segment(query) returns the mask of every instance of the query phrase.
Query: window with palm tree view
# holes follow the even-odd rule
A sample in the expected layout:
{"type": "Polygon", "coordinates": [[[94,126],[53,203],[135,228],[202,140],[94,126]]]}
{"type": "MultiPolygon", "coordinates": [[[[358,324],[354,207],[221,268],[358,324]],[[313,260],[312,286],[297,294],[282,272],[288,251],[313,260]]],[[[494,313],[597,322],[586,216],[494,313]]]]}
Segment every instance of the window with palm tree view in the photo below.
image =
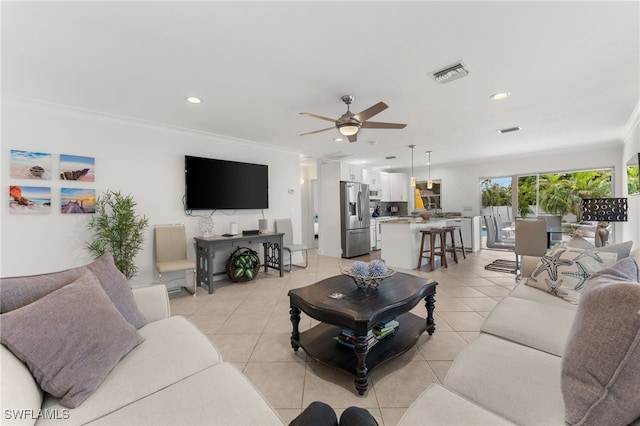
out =
{"type": "Polygon", "coordinates": [[[523,218],[528,218],[540,216],[561,216],[563,234],[568,235],[573,234],[582,220],[581,200],[585,198],[605,198],[612,197],[612,169],[600,169],[566,172],[546,173],[507,177],[495,177],[482,180],[481,185],[481,191],[483,214],[495,216],[499,214],[503,219],[512,222],[516,217],[523,218]],[[517,209],[515,212],[512,206],[517,199],[517,209]]]}

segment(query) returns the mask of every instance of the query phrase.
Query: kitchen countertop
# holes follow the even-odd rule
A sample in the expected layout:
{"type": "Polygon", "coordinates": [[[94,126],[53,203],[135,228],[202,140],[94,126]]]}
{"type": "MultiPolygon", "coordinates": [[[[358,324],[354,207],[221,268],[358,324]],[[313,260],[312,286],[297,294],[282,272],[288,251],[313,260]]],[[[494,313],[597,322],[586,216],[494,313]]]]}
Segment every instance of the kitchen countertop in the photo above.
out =
{"type": "Polygon", "coordinates": [[[427,220],[424,220],[420,218],[400,218],[398,219],[393,219],[384,221],[385,224],[426,224],[446,221],[450,218],[431,218],[427,220]]]}

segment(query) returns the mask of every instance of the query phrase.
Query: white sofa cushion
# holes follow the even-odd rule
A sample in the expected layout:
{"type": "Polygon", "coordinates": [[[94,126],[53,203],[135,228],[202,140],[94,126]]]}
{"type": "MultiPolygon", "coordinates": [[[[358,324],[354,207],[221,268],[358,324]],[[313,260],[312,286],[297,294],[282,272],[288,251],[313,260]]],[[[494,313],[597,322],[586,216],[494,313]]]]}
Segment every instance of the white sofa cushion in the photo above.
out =
{"type": "Polygon", "coordinates": [[[258,425],[263,426],[284,424],[278,415],[249,380],[235,367],[228,363],[220,363],[167,387],[115,412],[98,419],[90,424],[95,425],[126,425],[130,426],[163,425],[258,425]]]}
{"type": "MultiPolygon", "coordinates": [[[[111,372],[105,379],[100,387],[79,407],[70,411],[69,423],[82,424],[101,417],[169,386],[220,362],[221,358],[216,349],[205,335],[183,317],[177,316],[147,324],[138,331],[146,340],[132,350],[111,372]]],[[[62,409],[57,399],[47,395],[43,407],[49,409],[62,409]]],[[[39,424],[54,424],[55,420],[42,420],[39,424]]]]}
{"type": "Polygon", "coordinates": [[[513,423],[492,413],[455,393],[437,384],[433,384],[425,390],[409,408],[400,420],[398,425],[413,426],[486,426],[513,425],[513,423]]]}
{"type": "Polygon", "coordinates": [[[524,280],[519,284],[510,292],[509,297],[512,297],[524,299],[544,304],[556,306],[561,308],[575,310],[577,309],[577,305],[564,300],[564,299],[557,297],[543,290],[528,286],[525,284],[525,280],[524,280]]]}
{"type": "Polygon", "coordinates": [[[36,423],[38,413],[41,407],[43,398],[43,393],[26,365],[23,363],[10,351],[4,345],[0,345],[0,406],[2,418],[2,424],[21,425],[32,425],[36,423]],[[35,417],[32,413],[36,413],[35,417]]]}
{"type": "Polygon", "coordinates": [[[565,412],[560,384],[561,358],[487,334],[481,334],[474,342],[457,355],[445,379],[445,386],[486,409],[517,424],[524,425],[563,425],[565,412]]]}
{"type": "Polygon", "coordinates": [[[576,310],[532,301],[515,297],[508,297],[500,301],[482,324],[481,331],[561,357],[564,352],[566,340],[575,316],[576,310]]]}

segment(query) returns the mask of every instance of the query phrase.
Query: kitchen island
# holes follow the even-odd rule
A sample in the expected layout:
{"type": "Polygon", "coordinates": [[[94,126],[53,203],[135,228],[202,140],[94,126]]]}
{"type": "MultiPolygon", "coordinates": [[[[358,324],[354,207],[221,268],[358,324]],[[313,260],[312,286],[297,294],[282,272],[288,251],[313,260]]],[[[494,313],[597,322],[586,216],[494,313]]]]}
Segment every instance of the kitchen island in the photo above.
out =
{"type": "Polygon", "coordinates": [[[380,224],[383,231],[384,237],[381,243],[381,257],[389,267],[409,270],[417,268],[422,234],[419,231],[427,229],[445,227],[449,219],[445,218],[437,218],[425,220],[410,218],[388,220],[380,224]]]}

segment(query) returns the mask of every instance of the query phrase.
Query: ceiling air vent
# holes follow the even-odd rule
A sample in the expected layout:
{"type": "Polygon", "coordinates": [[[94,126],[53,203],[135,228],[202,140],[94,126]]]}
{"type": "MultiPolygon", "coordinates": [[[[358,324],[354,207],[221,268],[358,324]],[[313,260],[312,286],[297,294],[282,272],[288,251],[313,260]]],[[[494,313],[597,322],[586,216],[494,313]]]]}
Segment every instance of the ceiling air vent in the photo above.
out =
{"type": "Polygon", "coordinates": [[[458,62],[442,69],[432,72],[431,74],[435,81],[440,84],[444,84],[466,76],[469,74],[469,70],[466,67],[462,62],[458,62]]]}
{"type": "Polygon", "coordinates": [[[331,160],[339,160],[348,157],[352,156],[353,154],[340,151],[336,151],[338,152],[334,152],[323,155],[322,159],[323,158],[331,160]]]}
{"type": "Polygon", "coordinates": [[[384,158],[388,160],[392,159],[394,159],[397,157],[395,156],[391,155],[393,156],[387,156],[384,158]]]}
{"type": "Polygon", "coordinates": [[[515,132],[521,130],[521,127],[517,126],[515,127],[498,130],[498,132],[502,134],[506,133],[515,132]]]}

